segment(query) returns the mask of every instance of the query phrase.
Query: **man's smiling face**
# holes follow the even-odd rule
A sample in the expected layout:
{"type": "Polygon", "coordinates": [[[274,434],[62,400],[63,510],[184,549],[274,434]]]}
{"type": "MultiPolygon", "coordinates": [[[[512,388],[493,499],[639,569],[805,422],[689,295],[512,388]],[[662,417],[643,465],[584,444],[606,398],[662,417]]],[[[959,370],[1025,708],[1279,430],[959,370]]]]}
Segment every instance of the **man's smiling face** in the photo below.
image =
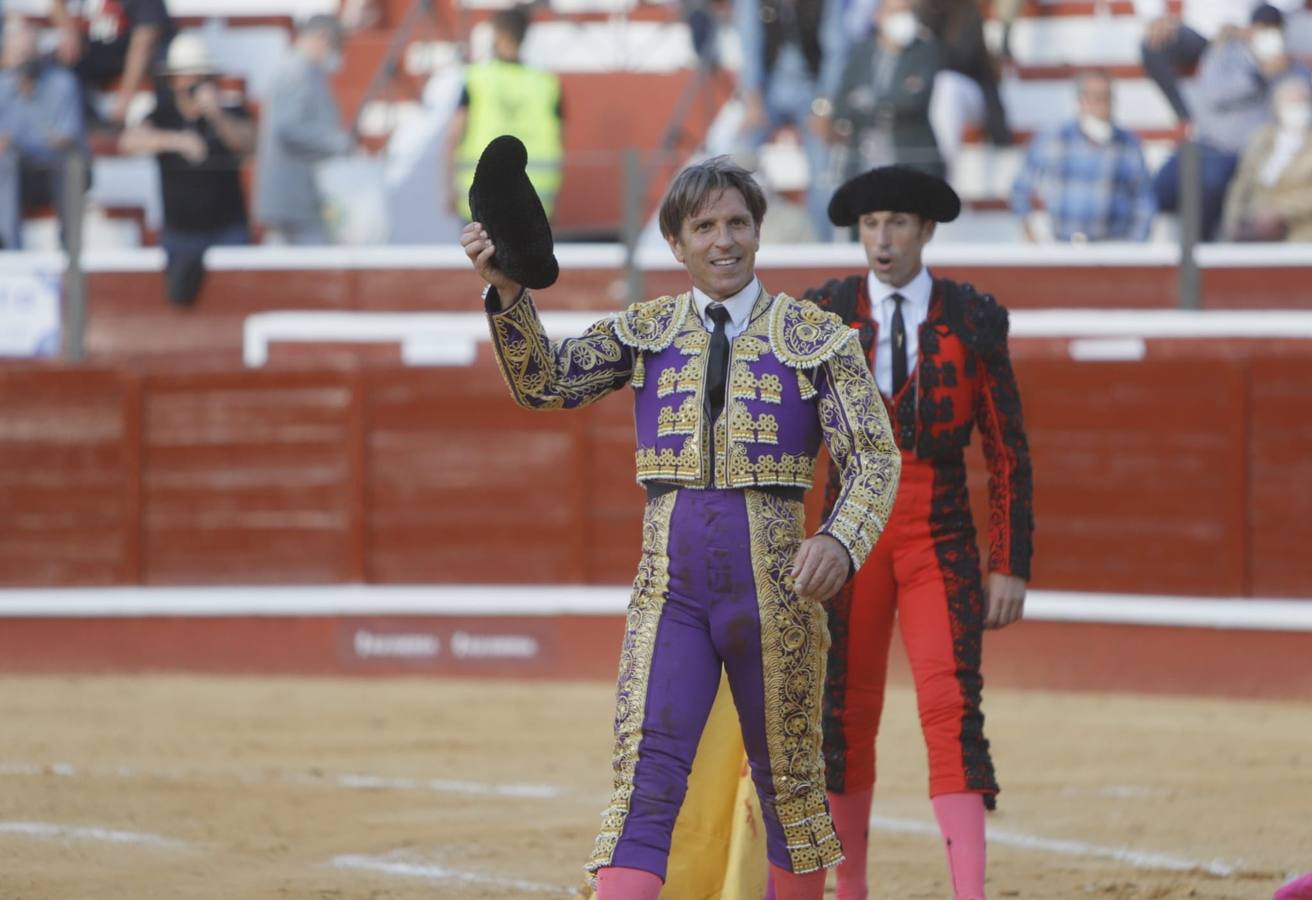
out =
{"type": "Polygon", "coordinates": [[[710,198],[703,207],[684,219],[677,236],[668,240],[676,259],[688,270],[694,285],[714,300],[721,301],[743,289],[754,276],[754,259],[759,246],[760,231],[741,193],[733,188],[728,188],[710,198]]]}

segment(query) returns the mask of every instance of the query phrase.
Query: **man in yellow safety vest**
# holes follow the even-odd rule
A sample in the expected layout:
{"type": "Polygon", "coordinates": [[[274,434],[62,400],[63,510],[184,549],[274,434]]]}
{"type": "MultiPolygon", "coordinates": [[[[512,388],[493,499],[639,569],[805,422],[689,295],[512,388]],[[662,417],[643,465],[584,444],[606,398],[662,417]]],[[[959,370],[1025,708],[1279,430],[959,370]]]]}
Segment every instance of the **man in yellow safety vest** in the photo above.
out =
{"type": "Polygon", "coordinates": [[[480,153],[495,137],[511,133],[524,143],[528,156],[527,174],[548,216],[552,214],[561,179],[562,139],[562,112],[560,82],[554,74],[524,65],[519,55],[529,26],[528,14],[521,6],[496,12],[491,21],[494,58],[468,67],[465,86],[448,130],[445,150],[446,182],[451,188],[450,209],[468,223],[471,218],[468,195],[480,153]]]}

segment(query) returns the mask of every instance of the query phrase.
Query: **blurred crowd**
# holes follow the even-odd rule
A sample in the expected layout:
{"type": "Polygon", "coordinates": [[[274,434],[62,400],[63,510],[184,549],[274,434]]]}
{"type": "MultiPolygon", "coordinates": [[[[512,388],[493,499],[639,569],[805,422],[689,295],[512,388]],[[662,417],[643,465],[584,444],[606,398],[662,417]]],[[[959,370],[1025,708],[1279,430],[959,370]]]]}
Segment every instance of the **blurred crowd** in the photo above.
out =
{"type": "Polygon", "coordinates": [[[69,163],[88,160],[93,145],[123,154],[155,157],[164,214],[159,240],[165,251],[168,299],[183,306],[193,301],[202,281],[204,253],[209,247],[250,243],[252,205],[266,242],[309,245],[329,242],[315,170],[322,160],[351,152],[357,139],[344,125],[329,81],[341,62],[343,30],[336,16],[316,15],[302,23],[262,102],[259,127],[240,91],[224,89],[224,77],[201,36],[178,33],[162,0],[95,0],[75,12],[61,0],[52,0],[50,33],[43,35],[32,21],[20,16],[5,17],[0,58],[0,248],[22,250],[22,218],[34,210],[52,206],[62,225],[69,216],[68,193],[88,189],[90,166],[69,163]],[[250,205],[242,177],[243,163],[254,155],[258,159],[250,205]],[[133,118],[130,109],[141,94],[154,95],[148,114],[133,118]]]}
{"type": "MultiPolygon", "coordinates": [[[[695,53],[708,72],[719,69],[724,34],[733,31],[741,52],[734,76],[741,115],[731,150],[752,162],[771,141],[793,141],[806,160],[806,190],[797,196],[796,240],[835,240],[825,209],[834,186],[861,170],[888,163],[905,163],[957,181],[964,147],[980,140],[998,148],[1026,143],[1006,203],[1030,241],[1148,241],[1158,213],[1179,211],[1181,156],[1177,149],[1155,168],[1145,159],[1144,140],[1117,117],[1117,76],[1102,69],[1072,75],[1075,102],[1062,123],[1027,136],[1012,129],[1000,84],[1023,74],[1012,57],[1019,0],[686,0],[683,2],[695,53]]],[[[70,191],[85,190],[91,147],[153,157],[158,163],[171,299],[184,304],[196,295],[207,247],[250,242],[255,230],[267,241],[311,246],[331,240],[314,171],[323,160],[351,153],[358,139],[343,123],[330,83],[340,62],[344,31],[337,17],[321,15],[302,22],[255,117],[195,34],[178,32],[162,0],[51,0],[50,20],[42,28],[18,15],[5,18],[0,71],[0,248],[22,248],[22,216],[43,206],[62,212],[70,191]],[[141,95],[154,95],[153,109],[142,118],[129,113],[141,95]],[[249,203],[242,165],[253,156],[257,163],[249,203]]],[[[1201,180],[1201,235],[1204,240],[1303,240],[1312,235],[1312,89],[1308,68],[1287,48],[1286,16],[1303,7],[1303,0],[1181,0],[1135,0],[1143,72],[1159,89],[1175,120],[1165,139],[1195,144],[1201,180]]],[[[525,64],[520,55],[531,27],[528,7],[514,7],[493,14],[491,55],[465,69],[462,89],[438,156],[452,216],[468,220],[467,191],[480,150],[492,137],[510,130],[528,147],[531,176],[549,214],[560,186],[565,105],[557,76],[525,64]]]]}
{"type": "MultiPolygon", "coordinates": [[[[810,175],[806,205],[814,238],[831,237],[824,203],[836,184],[867,167],[901,162],[958,181],[957,166],[966,139],[977,134],[997,148],[1016,142],[999,86],[1005,72],[1017,72],[1010,40],[1020,3],[1007,1],[990,4],[1002,39],[991,49],[980,0],[732,0],[732,10],[695,5],[688,12],[694,35],[706,35],[708,22],[732,20],[744,52],[737,86],[745,111],[738,142],[748,156],[782,130],[790,130],[805,150],[810,175]]],[[[1287,49],[1286,15],[1303,8],[1303,1],[1183,0],[1175,16],[1163,0],[1135,0],[1143,37],[1139,48],[1144,72],[1161,91],[1176,120],[1165,136],[1176,144],[1188,138],[1197,148],[1201,178],[1201,239],[1206,240],[1301,240],[1308,230],[1301,196],[1309,189],[1309,69],[1287,49]],[[1192,89],[1180,88],[1184,75],[1192,75],[1192,89]]],[[[1108,70],[1092,69],[1074,73],[1075,103],[1066,121],[1030,135],[1007,203],[1028,239],[1036,241],[1148,241],[1157,212],[1180,211],[1180,153],[1176,148],[1155,171],[1147,165],[1142,138],[1117,119],[1115,76],[1108,70]]],[[[713,62],[714,42],[704,37],[699,48],[713,62]]]]}

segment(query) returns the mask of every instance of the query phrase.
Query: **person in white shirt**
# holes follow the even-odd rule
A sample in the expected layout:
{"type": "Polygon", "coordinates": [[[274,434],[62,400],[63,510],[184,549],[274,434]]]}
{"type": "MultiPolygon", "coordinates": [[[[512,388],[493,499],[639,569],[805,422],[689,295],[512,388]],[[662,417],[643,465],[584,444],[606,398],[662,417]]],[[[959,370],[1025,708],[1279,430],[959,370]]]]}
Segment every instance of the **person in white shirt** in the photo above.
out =
{"type": "Polygon", "coordinates": [[[1180,72],[1196,66],[1209,42],[1220,35],[1244,28],[1256,8],[1263,5],[1273,5],[1287,15],[1304,8],[1304,0],[1269,0],[1268,4],[1259,0],[1182,0],[1180,15],[1176,16],[1169,11],[1167,0],[1135,0],[1136,13],[1146,24],[1144,40],[1141,47],[1143,65],[1147,75],[1159,86],[1181,123],[1188,122],[1193,118],[1180,90],[1180,72]]]}
{"type": "Polygon", "coordinates": [[[1274,121],[1257,133],[1244,153],[1238,170],[1229,187],[1225,202],[1222,231],[1224,239],[1234,241],[1312,241],[1312,86],[1302,77],[1288,77],[1279,82],[1272,90],[1274,121]]]}

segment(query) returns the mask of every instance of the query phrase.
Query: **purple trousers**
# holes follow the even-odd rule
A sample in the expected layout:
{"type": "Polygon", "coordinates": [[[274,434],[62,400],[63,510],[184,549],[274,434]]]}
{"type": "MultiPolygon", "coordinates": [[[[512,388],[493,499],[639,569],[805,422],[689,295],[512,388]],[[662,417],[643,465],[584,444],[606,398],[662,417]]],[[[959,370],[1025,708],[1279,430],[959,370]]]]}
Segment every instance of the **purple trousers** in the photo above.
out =
{"type": "Polygon", "coordinates": [[[617,689],[613,793],[587,870],[618,866],[646,870],[664,878],[671,836],[696,750],[719,685],[722,666],[728,676],[764,818],[769,862],[799,874],[838,864],[843,857],[826,805],[820,722],[825,661],[829,639],[823,606],[798,599],[792,588],[791,564],[803,537],[803,503],[767,491],[680,489],[649,500],[645,511],[642,556],[629,607],[617,689]]]}

